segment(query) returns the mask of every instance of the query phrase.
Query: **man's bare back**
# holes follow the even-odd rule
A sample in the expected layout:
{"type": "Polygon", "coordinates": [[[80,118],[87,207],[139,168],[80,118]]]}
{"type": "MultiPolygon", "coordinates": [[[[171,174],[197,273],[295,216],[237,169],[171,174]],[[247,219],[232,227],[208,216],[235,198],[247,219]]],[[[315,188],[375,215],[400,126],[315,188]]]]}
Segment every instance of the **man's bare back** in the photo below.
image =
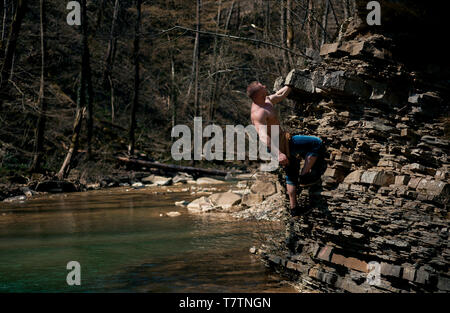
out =
{"type": "Polygon", "coordinates": [[[271,137],[271,126],[276,125],[280,126],[279,118],[273,104],[267,96],[265,102],[263,106],[252,103],[251,112],[251,118],[253,125],[257,128],[263,125],[267,126],[268,136],[271,137]]]}
{"type": "MultiPolygon", "coordinates": [[[[266,87],[259,82],[255,87],[257,91],[255,93],[252,98],[253,102],[251,108],[251,120],[256,129],[261,140],[266,143],[267,147],[278,150],[279,147],[270,147],[271,130],[271,126],[276,125],[280,127],[279,131],[281,135],[283,132],[281,128],[278,116],[276,111],[274,105],[285,99],[292,89],[288,86],[284,87],[274,94],[269,96],[266,87]]],[[[280,164],[284,166],[289,163],[287,156],[280,151],[275,151],[278,152],[278,157],[280,164]]]]}

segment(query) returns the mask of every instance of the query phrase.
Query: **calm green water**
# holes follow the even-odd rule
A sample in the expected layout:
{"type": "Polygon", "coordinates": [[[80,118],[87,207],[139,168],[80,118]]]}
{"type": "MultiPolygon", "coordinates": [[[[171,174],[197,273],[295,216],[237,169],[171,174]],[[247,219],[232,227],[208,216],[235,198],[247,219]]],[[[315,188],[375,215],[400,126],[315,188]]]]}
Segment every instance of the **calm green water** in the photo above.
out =
{"type": "Polygon", "coordinates": [[[187,192],[161,193],[155,194],[155,190],[128,190],[121,188],[101,191],[51,196],[15,204],[0,204],[0,292],[266,292],[295,292],[292,288],[280,281],[279,277],[271,275],[256,257],[248,253],[249,246],[260,244],[262,234],[274,231],[274,225],[258,222],[240,221],[218,216],[201,216],[189,214],[186,209],[174,206],[175,201],[192,199],[199,195],[192,196],[187,192]],[[78,261],[81,266],[81,286],[68,286],[66,282],[67,271],[66,266],[69,261],[78,261]],[[159,216],[169,211],[178,211],[183,215],[176,217],[159,216]]]}

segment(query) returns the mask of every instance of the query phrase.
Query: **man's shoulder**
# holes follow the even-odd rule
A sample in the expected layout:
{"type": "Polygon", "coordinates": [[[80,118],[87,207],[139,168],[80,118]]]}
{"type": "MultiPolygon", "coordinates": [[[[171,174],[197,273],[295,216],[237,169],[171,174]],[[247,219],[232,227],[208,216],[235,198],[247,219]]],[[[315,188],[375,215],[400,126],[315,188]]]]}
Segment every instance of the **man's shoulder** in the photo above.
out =
{"type": "Polygon", "coordinates": [[[252,119],[259,120],[263,119],[267,117],[267,110],[264,108],[253,103],[252,106],[251,111],[251,115],[252,119]]]}

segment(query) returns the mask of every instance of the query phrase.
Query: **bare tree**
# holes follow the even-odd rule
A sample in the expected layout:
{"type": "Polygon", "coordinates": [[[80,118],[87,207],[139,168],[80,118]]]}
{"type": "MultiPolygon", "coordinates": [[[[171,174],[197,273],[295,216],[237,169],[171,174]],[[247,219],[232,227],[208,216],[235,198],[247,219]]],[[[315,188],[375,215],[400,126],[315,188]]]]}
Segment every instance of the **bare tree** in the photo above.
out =
{"type": "Polygon", "coordinates": [[[45,99],[45,87],[46,65],[46,40],[45,36],[46,26],[46,17],[45,0],[40,0],[40,24],[41,46],[41,70],[40,87],[38,100],[37,105],[39,109],[39,115],[35,138],[34,150],[34,154],[33,159],[30,170],[32,172],[40,171],[43,148],[44,136],[45,131],[46,119],[47,103],[45,99]]]}
{"type": "Polygon", "coordinates": [[[114,114],[115,110],[114,105],[114,87],[111,75],[113,68],[115,59],[117,42],[117,20],[120,8],[120,1],[116,0],[115,2],[112,22],[109,41],[106,54],[105,61],[103,76],[103,87],[108,88],[111,96],[111,119],[114,123],[114,114]]]}
{"type": "MultiPolygon", "coordinates": [[[[294,29],[292,23],[292,17],[293,7],[292,0],[287,0],[286,5],[286,44],[287,48],[291,50],[293,49],[294,33],[294,29]]],[[[294,64],[294,62],[290,53],[288,53],[288,59],[290,68],[292,68],[294,64]]]]}
{"type": "Polygon", "coordinates": [[[172,116],[171,121],[172,127],[176,127],[175,126],[177,122],[177,93],[175,79],[175,62],[174,57],[172,52],[170,53],[171,69],[171,77],[170,94],[170,98],[172,109],[172,116]]]}
{"type": "Polygon", "coordinates": [[[106,54],[103,75],[103,83],[106,84],[109,76],[111,75],[115,54],[116,53],[117,35],[116,26],[118,15],[120,8],[120,0],[115,0],[114,10],[109,40],[106,54]]]}
{"type": "Polygon", "coordinates": [[[88,110],[87,119],[87,151],[88,159],[92,159],[92,148],[93,126],[93,95],[92,74],[90,64],[90,54],[87,39],[84,45],[84,52],[86,60],[85,63],[86,70],[87,98],[87,112],[88,110]]]}
{"type": "MultiPolygon", "coordinates": [[[[22,23],[26,10],[27,0],[18,0],[17,6],[11,24],[9,32],[8,40],[6,46],[3,63],[1,71],[0,80],[0,93],[3,93],[9,79],[13,64],[13,61],[16,49],[17,42],[19,35],[22,23]]],[[[2,108],[2,101],[0,98],[0,111],[2,108]]]]}
{"type": "Polygon", "coordinates": [[[321,45],[322,45],[327,42],[327,32],[326,32],[328,24],[328,18],[330,7],[330,0],[323,0],[325,1],[324,6],[325,6],[324,11],[324,13],[322,21],[323,29],[322,28],[321,45]]]}
{"type": "Polygon", "coordinates": [[[82,122],[86,109],[86,103],[88,91],[88,81],[90,73],[89,58],[89,53],[87,35],[87,15],[86,0],[81,0],[81,37],[83,49],[82,57],[82,61],[80,73],[81,73],[77,97],[77,102],[76,115],[73,127],[73,132],[70,145],[69,150],[57,176],[60,179],[67,177],[71,170],[72,164],[78,150],[80,133],[81,131],[82,122]]]}
{"type": "Polygon", "coordinates": [[[194,100],[195,116],[200,116],[201,112],[199,102],[199,67],[200,45],[200,20],[201,4],[202,6],[201,0],[197,0],[196,19],[196,34],[194,48],[194,60],[193,62],[195,70],[194,87],[194,100]]]}
{"type": "Polygon", "coordinates": [[[225,29],[229,29],[231,19],[234,9],[235,3],[236,1],[234,0],[233,1],[229,10],[230,10],[228,15],[227,18],[225,26],[225,29]]]}
{"type": "MultiPolygon", "coordinates": [[[[286,47],[286,27],[286,0],[280,0],[280,37],[281,45],[282,47],[286,47]]],[[[282,69],[283,67],[283,72],[286,72],[289,67],[289,61],[288,54],[286,50],[283,50],[282,53],[283,64],[282,69]]]]}
{"type": "Polygon", "coordinates": [[[136,117],[136,113],[139,102],[140,75],[140,64],[139,60],[140,40],[141,12],[142,0],[136,0],[137,18],[136,17],[135,30],[134,47],[133,52],[135,68],[134,87],[134,93],[133,102],[131,108],[131,112],[129,134],[129,141],[128,154],[133,155],[135,151],[135,139],[136,117]]]}
{"type": "Polygon", "coordinates": [[[7,0],[3,0],[3,1],[0,0],[0,4],[3,17],[2,20],[2,31],[1,42],[0,46],[4,45],[2,44],[5,39],[6,24],[7,10],[7,0]]]}
{"type": "MultiPolygon", "coordinates": [[[[217,92],[218,75],[214,75],[214,82],[211,88],[209,108],[209,119],[211,123],[214,120],[216,96],[217,92]]],[[[219,39],[217,35],[214,37],[213,56],[213,61],[211,67],[211,74],[214,74],[217,70],[217,63],[218,49],[219,39]]],[[[219,32],[220,24],[222,9],[222,0],[219,0],[216,24],[216,33],[218,33],[219,32]]]]}
{"type": "Polygon", "coordinates": [[[271,12],[271,10],[270,6],[271,0],[264,0],[265,2],[264,21],[264,39],[267,40],[269,36],[270,26],[271,17],[270,19],[271,12]]]}
{"type": "MultiPolygon", "coordinates": [[[[200,21],[201,0],[197,0],[196,13],[196,32],[193,52],[191,78],[189,82],[188,90],[186,94],[185,103],[186,105],[190,98],[191,91],[192,89],[192,85],[194,85],[194,94],[197,84],[198,80],[196,80],[196,76],[198,79],[198,72],[197,70],[198,66],[197,60],[197,56],[199,56],[199,49],[200,29],[200,25],[199,21],[200,21]]],[[[197,95],[193,97],[195,98],[193,103],[197,103],[196,98],[198,101],[198,86],[197,88],[197,95]]],[[[194,104],[194,109],[196,117],[198,112],[197,105],[194,104]]]]}
{"type": "Polygon", "coordinates": [[[103,21],[104,10],[105,10],[107,0],[99,0],[100,3],[97,12],[96,29],[99,29],[103,21]]]}

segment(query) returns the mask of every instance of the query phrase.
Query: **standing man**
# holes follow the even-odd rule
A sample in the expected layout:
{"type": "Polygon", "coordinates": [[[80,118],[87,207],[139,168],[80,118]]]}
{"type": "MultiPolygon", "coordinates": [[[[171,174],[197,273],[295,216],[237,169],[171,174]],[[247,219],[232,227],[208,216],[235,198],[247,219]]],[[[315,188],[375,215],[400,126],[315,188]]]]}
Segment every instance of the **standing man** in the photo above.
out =
{"type": "Polygon", "coordinates": [[[317,137],[300,135],[292,136],[281,129],[279,119],[276,113],[274,106],[286,98],[291,91],[291,87],[287,86],[284,87],[274,94],[269,95],[266,86],[256,81],[250,84],[247,88],[247,94],[253,101],[251,108],[251,119],[261,140],[266,144],[268,148],[278,154],[278,161],[284,168],[286,172],[286,177],[287,191],[290,202],[290,214],[295,215],[306,213],[306,208],[297,208],[296,189],[297,185],[305,186],[309,186],[318,182],[321,174],[319,170],[313,167],[316,161],[323,151],[323,144],[321,139],[317,137]],[[280,127],[279,132],[280,136],[279,141],[279,147],[270,147],[270,141],[271,132],[270,130],[272,125],[276,125],[280,127]],[[301,155],[305,160],[304,166],[299,174],[300,161],[296,156],[301,155]]]}

